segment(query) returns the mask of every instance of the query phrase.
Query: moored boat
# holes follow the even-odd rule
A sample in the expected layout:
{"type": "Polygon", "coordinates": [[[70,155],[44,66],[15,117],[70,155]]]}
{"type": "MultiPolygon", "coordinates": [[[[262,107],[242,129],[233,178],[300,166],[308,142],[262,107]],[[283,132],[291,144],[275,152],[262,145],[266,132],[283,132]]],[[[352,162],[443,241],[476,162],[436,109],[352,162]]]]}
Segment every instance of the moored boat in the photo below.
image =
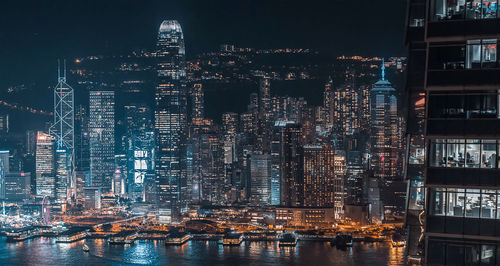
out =
{"type": "Polygon", "coordinates": [[[165,245],[182,245],[189,241],[191,239],[191,235],[185,232],[173,232],[172,234],[171,232],[165,240],[165,245]]]}
{"type": "Polygon", "coordinates": [[[237,232],[230,232],[232,233],[225,234],[222,240],[222,244],[228,246],[238,246],[243,242],[243,238],[244,239],[242,234],[237,232]]]}
{"type": "Polygon", "coordinates": [[[283,232],[279,237],[279,246],[296,246],[297,242],[297,236],[295,232],[283,232]]]}

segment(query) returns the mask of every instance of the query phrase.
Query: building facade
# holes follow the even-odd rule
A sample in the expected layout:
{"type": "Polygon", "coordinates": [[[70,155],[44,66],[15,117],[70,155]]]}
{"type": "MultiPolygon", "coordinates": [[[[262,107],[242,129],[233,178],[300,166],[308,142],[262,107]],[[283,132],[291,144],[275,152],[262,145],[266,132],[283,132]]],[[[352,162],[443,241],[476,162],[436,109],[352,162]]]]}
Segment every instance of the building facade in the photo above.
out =
{"type": "Polygon", "coordinates": [[[66,83],[66,69],[64,64],[64,70],[62,76],[58,70],[58,83],[54,89],[54,121],[49,130],[49,134],[55,138],[56,146],[56,171],[55,181],[56,183],[56,199],[64,201],[69,200],[76,195],[75,164],[75,130],[74,95],[73,88],[66,83]]]}
{"type": "Polygon", "coordinates": [[[127,173],[128,177],[127,181],[128,187],[128,196],[133,200],[145,202],[154,202],[154,192],[156,188],[154,185],[155,169],[155,165],[154,161],[155,157],[155,137],[154,132],[144,132],[141,134],[135,134],[130,138],[128,140],[127,165],[127,173]]]}
{"type": "Polygon", "coordinates": [[[55,198],[55,171],[54,167],[55,163],[55,142],[54,138],[50,135],[40,131],[37,133],[36,146],[36,164],[35,168],[36,174],[35,181],[36,179],[36,196],[44,197],[55,198]]]}
{"type": "Polygon", "coordinates": [[[30,198],[31,190],[31,173],[7,173],[5,177],[5,198],[7,201],[18,202],[26,200],[30,198]]]}
{"type": "Polygon", "coordinates": [[[497,1],[448,1],[428,0],[426,4],[425,39],[427,58],[424,85],[426,97],[425,137],[426,141],[425,184],[427,191],[425,226],[425,262],[430,265],[498,265],[500,261],[500,245],[498,195],[500,184],[497,179],[500,173],[498,163],[500,118],[499,114],[500,62],[498,55],[498,41],[500,34],[500,22],[497,1]]]}
{"type": "Polygon", "coordinates": [[[0,199],[5,199],[6,197],[6,177],[9,172],[10,172],[9,163],[9,151],[7,150],[1,150],[0,153],[0,199]]]}
{"type": "Polygon", "coordinates": [[[256,205],[265,206],[270,204],[271,188],[271,156],[268,154],[252,154],[250,161],[251,192],[250,198],[251,202],[256,205]]]}
{"type": "Polygon", "coordinates": [[[89,141],[90,149],[90,180],[91,186],[97,187],[101,187],[103,193],[111,191],[114,171],[115,141],[115,95],[114,91],[104,90],[96,90],[90,92],[89,101],[89,131],[90,137],[89,141]]]}
{"type": "Polygon", "coordinates": [[[408,108],[406,122],[406,147],[404,176],[408,186],[407,193],[405,226],[407,230],[407,256],[422,259],[424,239],[422,235],[424,227],[424,222],[421,218],[424,212],[425,202],[424,174],[425,166],[425,142],[424,138],[425,120],[426,94],[424,89],[425,79],[426,44],[424,36],[426,11],[425,13],[425,0],[410,0],[408,7],[408,11],[406,41],[409,53],[408,62],[408,73],[406,83],[407,104],[408,108]]]}

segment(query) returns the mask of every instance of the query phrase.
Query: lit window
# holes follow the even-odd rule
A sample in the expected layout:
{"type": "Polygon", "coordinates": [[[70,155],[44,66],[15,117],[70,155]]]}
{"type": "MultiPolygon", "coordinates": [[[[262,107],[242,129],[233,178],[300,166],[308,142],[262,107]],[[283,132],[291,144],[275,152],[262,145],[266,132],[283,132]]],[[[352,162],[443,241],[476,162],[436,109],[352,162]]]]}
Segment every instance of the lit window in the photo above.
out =
{"type": "Polygon", "coordinates": [[[468,40],[467,43],[466,68],[470,69],[473,68],[489,68],[497,66],[497,39],[488,39],[486,40],[468,40]]]}

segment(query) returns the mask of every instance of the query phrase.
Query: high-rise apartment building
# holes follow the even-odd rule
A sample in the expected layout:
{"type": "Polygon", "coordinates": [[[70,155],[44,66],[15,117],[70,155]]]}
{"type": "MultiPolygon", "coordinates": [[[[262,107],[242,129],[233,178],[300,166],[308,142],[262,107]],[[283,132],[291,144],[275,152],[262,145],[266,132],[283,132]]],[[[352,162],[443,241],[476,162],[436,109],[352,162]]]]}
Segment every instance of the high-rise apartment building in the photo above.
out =
{"type": "Polygon", "coordinates": [[[336,178],[335,167],[335,155],[333,149],[327,146],[304,146],[303,156],[303,177],[304,195],[301,207],[334,207],[336,178]]]}
{"type": "Polygon", "coordinates": [[[301,202],[303,202],[303,195],[301,182],[303,173],[302,166],[303,168],[303,156],[302,133],[300,124],[290,123],[282,127],[277,136],[280,141],[280,200],[282,206],[293,207],[300,206],[301,202]]]}
{"type": "Polygon", "coordinates": [[[90,181],[92,187],[100,187],[103,193],[111,191],[114,171],[115,141],[115,96],[114,91],[104,90],[95,90],[90,92],[89,102],[89,131],[90,137],[89,141],[90,149],[90,181]]]}

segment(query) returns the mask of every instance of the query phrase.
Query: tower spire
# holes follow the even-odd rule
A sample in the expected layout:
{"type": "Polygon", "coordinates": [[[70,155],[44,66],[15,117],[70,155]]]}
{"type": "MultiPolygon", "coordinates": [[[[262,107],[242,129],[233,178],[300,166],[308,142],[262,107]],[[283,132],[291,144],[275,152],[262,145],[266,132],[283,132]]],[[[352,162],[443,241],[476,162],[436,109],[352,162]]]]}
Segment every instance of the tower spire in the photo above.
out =
{"type": "Polygon", "coordinates": [[[59,82],[61,77],[60,72],[60,59],[57,60],[58,64],[58,70],[57,68],[58,72],[58,80],[59,82]]]}
{"type": "Polygon", "coordinates": [[[66,61],[64,58],[63,65],[63,73],[61,76],[61,68],[60,59],[58,59],[58,83],[65,83],[66,81],[66,61]]]}
{"type": "Polygon", "coordinates": [[[383,57],[382,61],[382,65],[381,67],[382,73],[381,71],[382,80],[385,81],[385,60],[383,57]]]}

